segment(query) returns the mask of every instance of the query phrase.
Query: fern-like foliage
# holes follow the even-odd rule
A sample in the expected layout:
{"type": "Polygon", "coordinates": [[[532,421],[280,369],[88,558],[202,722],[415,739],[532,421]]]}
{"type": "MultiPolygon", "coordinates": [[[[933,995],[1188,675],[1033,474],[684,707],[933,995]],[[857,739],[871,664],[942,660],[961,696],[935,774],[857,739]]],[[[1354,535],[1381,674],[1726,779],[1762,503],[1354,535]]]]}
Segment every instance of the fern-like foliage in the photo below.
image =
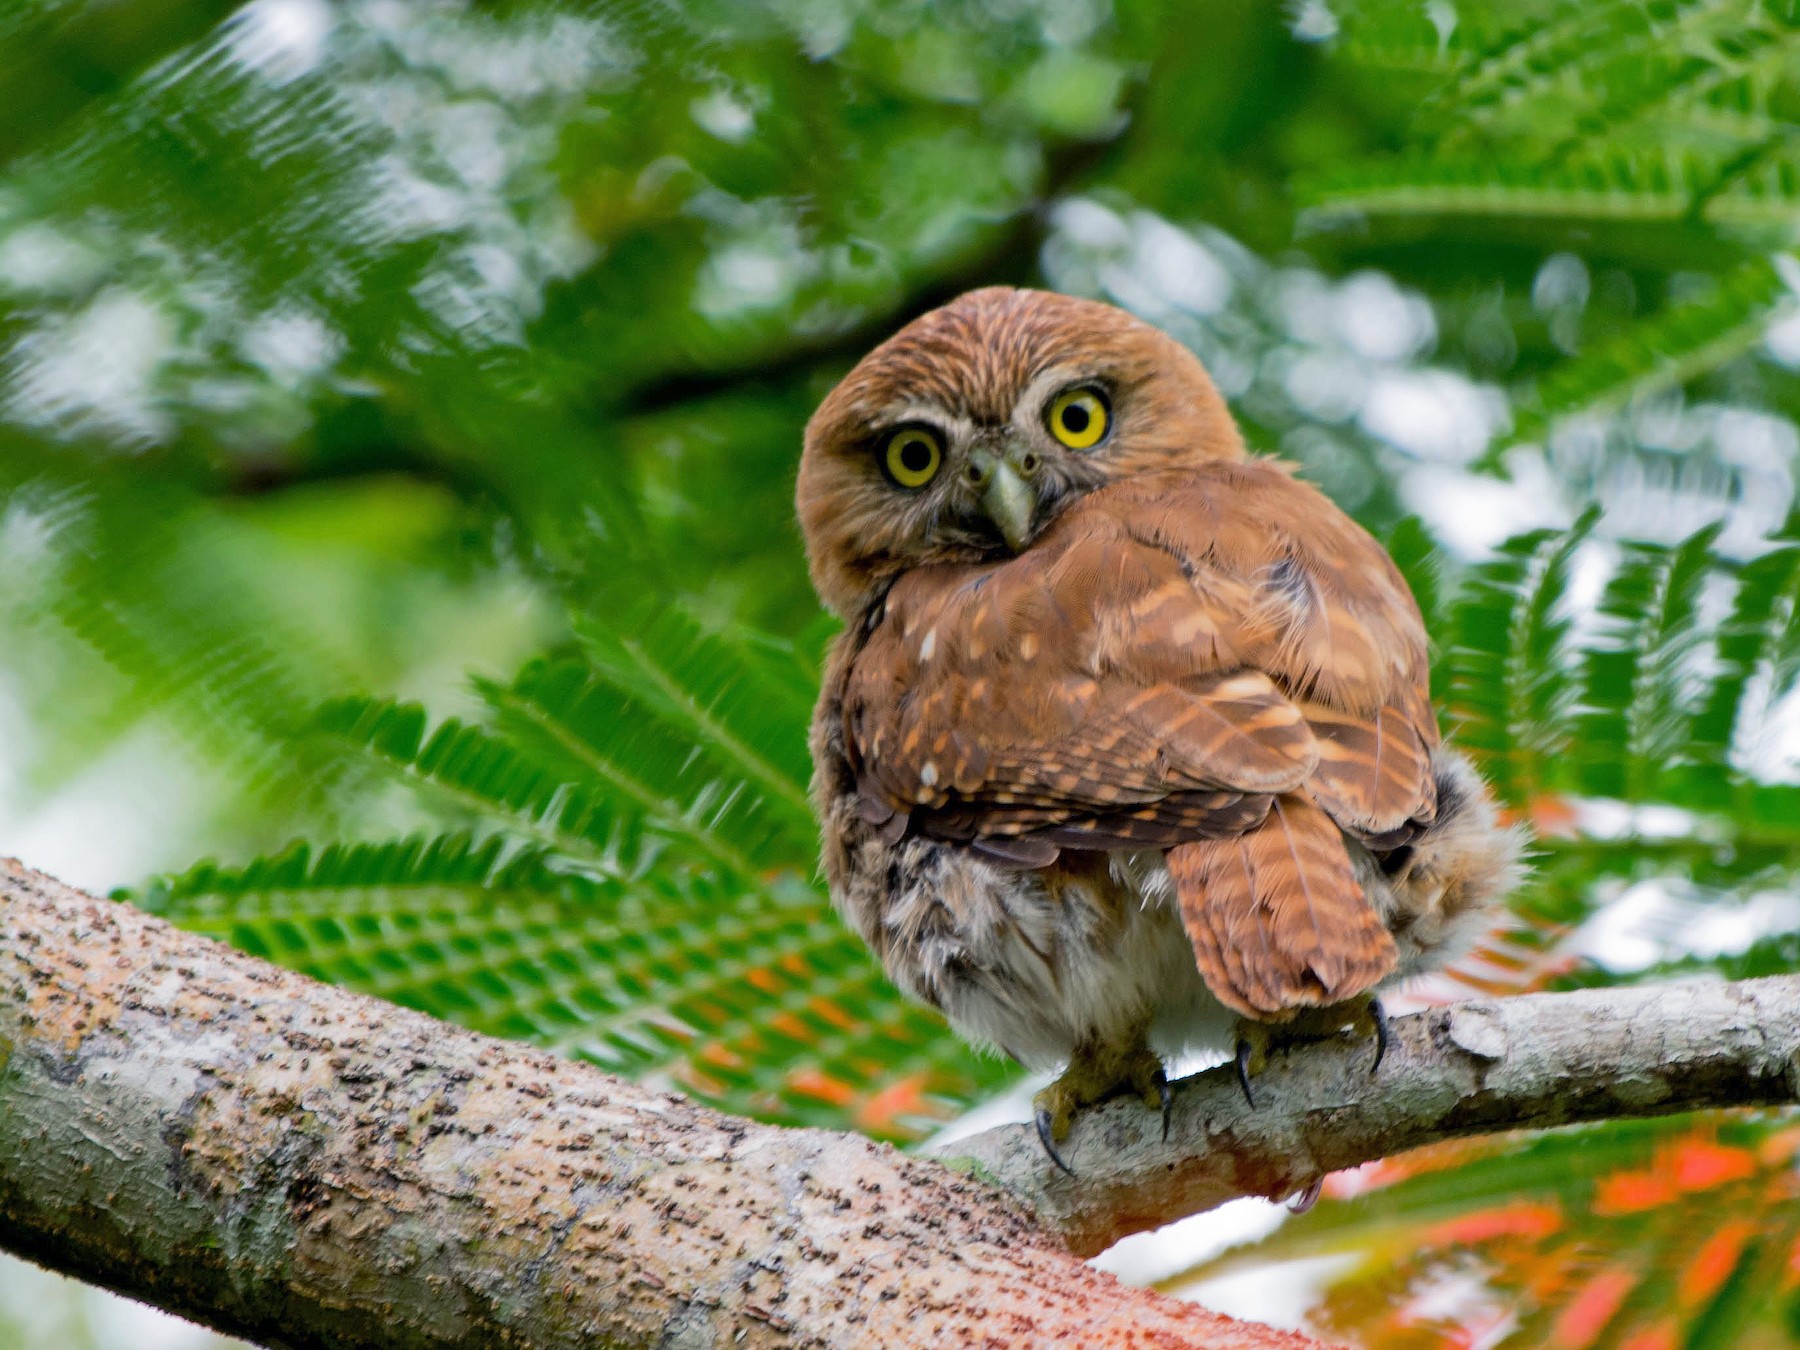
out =
{"type": "Polygon", "coordinates": [[[316,637],[271,605],[268,591],[258,586],[243,536],[178,485],[145,480],[126,469],[97,468],[65,456],[52,458],[30,439],[0,431],[0,621],[24,650],[7,664],[39,726],[56,733],[56,763],[42,766],[40,782],[73,776],[142,720],[154,716],[199,755],[230,761],[243,800],[257,809],[290,812],[316,808],[330,789],[330,768],[316,759],[297,773],[295,732],[306,718],[309,690],[344,681],[348,671],[316,637]]]}
{"type": "Polygon", "coordinates": [[[1571,558],[1595,523],[1591,512],[1568,531],[1541,530],[1508,540],[1493,562],[1474,571],[1448,617],[1449,651],[1444,681],[1448,687],[1458,738],[1479,758],[1504,797],[1524,803],[1538,790],[1567,745],[1568,714],[1576,692],[1560,663],[1569,639],[1570,618],[1562,604],[1568,584],[1571,558]]]}
{"type": "Polygon", "coordinates": [[[1762,339],[1773,321],[1792,307],[1792,294],[1775,265],[1759,257],[1730,272],[1704,297],[1673,306],[1627,328],[1554,368],[1539,384],[1536,397],[1514,429],[1521,439],[1539,435],[1556,420],[1576,414],[1605,414],[1670,388],[1679,388],[1745,352],[1762,339]]]}
{"type": "Polygon", "coordinates": [[[1790,2],[1744,5],[1699,0],[1536,0],[1532,3],[1457,5],[1454,14],[1371,5],[1348,17],[1337,54],[1343,74],[1390,99],[1397,85],[1411,93],[1396,142],[1379,155],[1339,158],[1304,176],[1297,189],[1316,225],[1358,221],[1412,239],[1511,244],[1548,252],[1560,240],[1575,241],[1593,264],[1627,267],[1651,292],[1624,323],[1596,322],[1572,360],[1557,361],[1523,386],[1514,439],[1538,439],[1571,414],[1610,412],[1649,395],[1705,377],[1754,348],[1776,319],[1792,312],[1792,290],[1769,255],[1787,246],[1800,222],[1800,152],[1791,110],[1800,87],[1800,9],[1790,2]],[[1710,274],[1706,288],[1673,284],[1675,272],[1710,274]]]}
{"type": "MultiPolygon", "coordinates": [[[[1707,1119],[1617,1124],[1549,1134],[1534,1139],[1434,1148],[1366,1168],[1336,1184],[1343,1202],[1323,1204],[1253,1249],[1256,1262],[1331,1257],[1337,1270],[1315,1319],[1321,1332],[1378,1350],[1428,1346],[1692,1347],[1701,1350],[1790,1343],[1795,1306],[1787,1291],[1800,1228],[1795,1159],[1800,1133],[1763,1121],[1707,1119]]],[[[1227,1273],[1246,1259],[1240,1252],[1182,1276],[1181,1282],[1227,1273]]]]}
{"type": "MultiPolygon", "coordinates": [[[[303,845],[234,868],[205,864],[151,885],[140,900],[170,918],[281,963],[497,1035],[525,1039],[624,1073],[659,1079],[734,1112],[910,1139],[1004,1085],[1013,1071],[964,1047],[936,1016],[904,999],[834,914],[817,881],[804,745],[816,670],[789,644],[709,627],[681,608],[582,616],[573,640],[502,681],[478,680],[479,715],[435,721],[417,704],[353,697],[324,705],[301,740],[365,801],[370,780],[400,783],[433,831],[398,839],[303,845]]],[[[1535,876],[1461,977],[1482,989],[1630,978],[1635,973],[1573,962],[1560,945],[1628,887],[1653,884],[1673,898],[1666,971],[1793,969],[1800,933],[1769,933],[1739,956],[1678,938],[1717,912],[1800,882],[1800,773],[1768,737],[1800,685],[1800,528],[1745,562],[1721,553],[1716,526],[1674,545],[1608,541],[1594,512],[1567,528],[1522,534],[1471,568],[1440,555],[1415,521],[1390,538],[1431,626],[1447,734],[1483,767],[1512,811],[1539,823],[1535,876]]],[[[1452,1345],[1443,1327],[1513,1308],[1512,1344],[1725,1344],[1768,1314],[1761,1298],[1795,1242],[1790,1135],[1769,1122],[1715,1126],[1615,1126],[1512,1146],[1465,1147],[1371,1172],[1350,1199],[1285,1228],[1255,1259],[1356,1252],[1319,1312],[1322,1327],[1378,1345],[1452,1345]],[[1459,1278],[1476,1302],[1439,1317],[1426,1295],[1459,1278]],[[1694,1217],[1728,1199],[1733,1223],[1708,1232],[1694,1217]]]]}
{"type": "Polygon", "coordinates": [[[1593,614],[1578,634],[1570,589],[1572,562],[1583,547],[1606,551],[1592,536],[1596,515],[1591,512],[1568,531],[1538,531],[1511,540],[1465,578],[1440,632],[1449,641],[1442,660],[1454,735],[1477,756],[1504,796],[1522,807],[1544,794],[1564,794],[1730,815],[1729,829],[1792,826],[1800,839],[1800,788],[1757,778],[1775,708],[1795,687],[1795,593],[1800,584],[1800,544],[1791,525],[1767,552],[1744,564],[1716,553],[1717,526],[1707,527],[1676,546],[1629,542],[1618,546],[1593,614]]]}

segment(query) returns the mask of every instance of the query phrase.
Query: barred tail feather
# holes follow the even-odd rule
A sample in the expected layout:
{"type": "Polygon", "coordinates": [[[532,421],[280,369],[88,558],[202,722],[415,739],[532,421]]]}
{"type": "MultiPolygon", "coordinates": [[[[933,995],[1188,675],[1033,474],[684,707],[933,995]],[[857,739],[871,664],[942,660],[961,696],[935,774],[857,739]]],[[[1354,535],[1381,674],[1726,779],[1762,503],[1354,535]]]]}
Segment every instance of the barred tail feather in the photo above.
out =
{"type": "Polygon", "coordinates": [[[1251,1019],[1278,1020],[1302,1008],[1340,1003],[1372,989],[1397,967],[1398,953],[1381,915],[1365,896],[1337,825],[1305,794],[1281,794],[1260,827],[1233,838],[1185,843],[1169,850],[1168,863],[1183,920],[1202,975],[1214,996],[1251,1019]]]}

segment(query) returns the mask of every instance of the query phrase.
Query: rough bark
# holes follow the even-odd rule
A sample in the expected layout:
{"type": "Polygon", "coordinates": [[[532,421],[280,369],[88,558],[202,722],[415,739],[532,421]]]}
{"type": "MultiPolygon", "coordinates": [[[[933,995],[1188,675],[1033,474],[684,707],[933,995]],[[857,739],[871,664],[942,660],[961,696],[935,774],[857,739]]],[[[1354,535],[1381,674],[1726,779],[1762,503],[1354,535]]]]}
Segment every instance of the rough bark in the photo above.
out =
{"type": "Polygon", "coordinates": [[[1162,1142],[1159,1118],[1136,1101],[1114,1101],[1078,1119],[1063,1153],[1076,1176],[1045,1167],[1035,1133],[1023,1126],[1003,1126],[949,1146],[952,1163],[1003,1185],[1077,1253],[1091,1256],[1121,1238],[1247,1194],[1284,1198],[1327,1173],[1444,1140],[1480,1134],[1704,1109],[1791,1104],[1800,1099],[1800,975],[1730,983],[1710,980],[1466,1002],[1394,1020],[1389,1050],[1372,1076],[1370,1042],[1364,1038],[1300,1046],[1275,1054],[1253,1083],[1257,1106],[1247,1104],[1232,1068],[1224,1066],[1177,1083],[1169,1140],[1162,1142]]]}
{"type": "Polygon", "coordinates": [[[1317,1344],[1134,1289],[1082,1264],[1000,1189],[851,1135],[758,1126],[557,1058],[485,1038],[278,969],[121,905],[88,897],[13,863],[0,863],[0,1247],[273,1347],[412,1347],[1069,1345],[1303,1350],[1317,1344]]]}
{"type": "Polygon", "coordinates": [[[0,1246],[224,1329],[282,1347],[1009,1345],[1303,1347],[1316,1344],[1123,1286],[1071,1256],[1241,1194],[1285,1195],[1324,1172],[1437,1140],[1502,1129],[1795,1100],[1800,1084],[1800,977],[1538,996],[1457,1006],[1398,1020],[1387,1059],[1372,1077],[1368,1041],[1311,1044],[1272,1057],[1251,1110],[1226,1069],[1180,1083],[1169,1143],[1137,1102],[1111,1103],[1080,1119],[1066,1149],[1077,1178],[1056,1172],[1021,1126],[959,1142],[951,1167],[844,1134],[771,1128],[308,980],[11,864],[0,862],[0,1246]]]}

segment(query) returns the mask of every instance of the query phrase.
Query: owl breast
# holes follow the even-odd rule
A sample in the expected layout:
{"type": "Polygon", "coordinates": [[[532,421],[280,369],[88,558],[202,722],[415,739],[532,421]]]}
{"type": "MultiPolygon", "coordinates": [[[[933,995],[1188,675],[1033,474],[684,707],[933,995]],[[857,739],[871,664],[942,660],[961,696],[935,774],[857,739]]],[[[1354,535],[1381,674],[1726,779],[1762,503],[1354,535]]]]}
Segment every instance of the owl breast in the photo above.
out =
{"type": "Polygon", "coordinates": [[[1125,1043],[1141,1032],[1164,1055],[1197,1046],[1223,1049],[1231,1043],[1232,1016],[1206,989],[1175,906],[1173,887],[1161,850],[1067,852],[1053,866],[1031,869],[1010,866],[963,845],[913,836],[890,842],[865,818],[842,747],[840,704],[827,696],[814,723],[815,793],[824,827],[824,857],[833,902],[904,992],[940,1010],[961,1035],[1037,1069],[1064,1063],[1082,1042],[1125,1043]]]}

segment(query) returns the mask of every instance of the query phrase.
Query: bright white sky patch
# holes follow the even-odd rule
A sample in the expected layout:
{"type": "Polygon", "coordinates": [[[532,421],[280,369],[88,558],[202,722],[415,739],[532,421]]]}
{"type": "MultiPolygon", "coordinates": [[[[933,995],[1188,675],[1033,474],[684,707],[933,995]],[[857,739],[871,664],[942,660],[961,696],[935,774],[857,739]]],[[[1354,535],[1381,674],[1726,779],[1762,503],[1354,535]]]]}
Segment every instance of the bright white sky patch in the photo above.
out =
{"type": "Polygon", "coordinates": [[[1773,891],[1758,892],[1741,902],[1714,897],[1689,897],[1675,884],[1653,879],[1631,886],[1592,915],[1572,937],[1565,949],[1615,973],[1633,973],[1661,963],[1692,957],[1707,960],[1740,953],[1762,939],[1800,930],[1800,897],[1773,891]]]}
{"type": "Polygon", "coordinates": [[[1422,464],[1403,473],[1398,484],[1405,506],[1424,520],[1434,536],[1465,559],[1486,556],[1513,534],[1545,526],[1567,526],[1573,519],[1556,480],[1552,477],[1539,454],[1520,452],[1508,456],[1510,479],[1504,480],[1473,474],[1450,465],[1422,464]]]}
{"type": "Polygon", "coordinates": [[[1366,431],[1418,459],[1466,464],[1481,455],[1508,421],[1507,401],[1498,389],[1478,384],[1457,373],[1440,369],[1394,370],[1377,376],[1362,407],[1361,422],[1366,431]]]}
{"type": "Polygon", "coordinates": [[[158,406],[154,384],[156,372],[175,347],[175,326],[165,310],[129,289],[115,288],[104,291],[81,311],[29,333],[15,348],[13,415],[26,422],[74,432],[99,431],[128,442],[151,443],[164,439],[170,430],[167,414],[158,406]]]}
{"type": "Polygon", "coordinates": [[[1220,1313],[1289,1330],[1305,1329],[1307,1315],[1330,1285],[1357,1264],[1359,1257],[1352,1255],[1331,1255],[1258,1265],[1171,1288],[1171,1295],[1200,1304],[1220,1313]]]}
{"type": "Polygon", "coordinates": [[[1150,1285],[1165,1281],[1236,1246],[1259,1241],[1277,1230],[1289,1215],[1284,1206],[1256,1197],[1248,1197],[1228,1202],[1212,1210],[1185,1218],[1159,1229],[1129,1236],[1090,1261],[1095,1268],[1108,1271],[1133,1284],[1150,1285]]]}
{"type": "Polygon", "coordinates": [[[105,265],[104,260],[62,232],[45,225],[32,223],[0,237],[0,288],[27,294],[47,294],[64,293],[84,288],[100,275],[105,265]]]}
{"type": "Polygon", "coordinates": [[[753,132],[755,125],[755,111],[749,104],[734,97],[728,89],[718,88],[690,103],[690,114],[698,125],[719,139],[732,143],[742,142],[753,132]]]}
{"type": "Polygon", "coordinates": [[[1337,286],[1337,327],[1345,343],[1363,357],[1380,362],[1400,362],[1418,355],[1436,339],[1435,315],[1429,302],[1419,293],[1403,291],[1387,274],[1364,270],[1353,275],[1337,286]]]}
{"type": "Polygon", "coordinates": [[[323,60],[335,18],[328,0],[252,0],[233,19],[226,38],[231,56],[244,66],[258,71],[273,83],[286,83],[312,72],[323,60]]]}
{"type": "Polygon", "coordinates": [[[1232,295],[1232,280],[1228,272],[1200,240],[1151,213],[1137,212],[1131,221],[1135,237],[1135,269],[1167,305],[1196,314],[1212,314],[1224,308],[1232,295]]]}
{"type": "Polygon", "coordinates": [[[300,310],[286,310],[263,316],[245,330],[240,345],[245,357],[268,372],[279,383],[291,387],[320,372],[336,360],[343,346],[343,339],[315,314],[300,310]]]}

